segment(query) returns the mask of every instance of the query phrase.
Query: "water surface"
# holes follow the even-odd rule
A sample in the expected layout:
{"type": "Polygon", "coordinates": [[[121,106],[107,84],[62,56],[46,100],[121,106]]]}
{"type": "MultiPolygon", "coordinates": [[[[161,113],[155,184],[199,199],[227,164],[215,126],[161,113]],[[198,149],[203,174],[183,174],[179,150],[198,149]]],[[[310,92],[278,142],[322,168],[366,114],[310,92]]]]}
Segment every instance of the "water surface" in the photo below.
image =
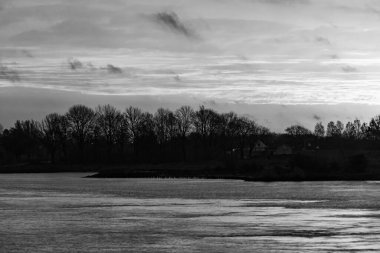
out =
{"type": "Polygon", "coordinates": [[[83,178],[84,174],[26,174],[0,175],[0,252],[193,252],[380,252],[380,182],[302,182],[261,183],[232,180],[141,179],[95,179],[83,178]]]}

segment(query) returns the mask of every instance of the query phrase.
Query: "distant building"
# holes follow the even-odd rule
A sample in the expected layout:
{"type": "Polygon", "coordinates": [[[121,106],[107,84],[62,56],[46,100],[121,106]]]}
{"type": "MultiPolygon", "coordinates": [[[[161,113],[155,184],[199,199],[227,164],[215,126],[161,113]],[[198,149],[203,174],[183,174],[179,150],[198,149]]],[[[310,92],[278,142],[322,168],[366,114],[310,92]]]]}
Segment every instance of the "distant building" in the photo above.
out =
{"type": "Polygon", "coordinates": [[[259,141],[256,141],[254,145],[252,150],[255,152],[262,152],[266,151],[268,147],[266,146],[268,145],[264,144],[261,140],[257,140],[259,141]]]}
{"type": "Polygon", "coordinates": [[[293,154],[293,150],[290,146],[286,145],[282,145],[278,147],[277,147],[273,153],[275,155],[291,155],[293,154]]]}

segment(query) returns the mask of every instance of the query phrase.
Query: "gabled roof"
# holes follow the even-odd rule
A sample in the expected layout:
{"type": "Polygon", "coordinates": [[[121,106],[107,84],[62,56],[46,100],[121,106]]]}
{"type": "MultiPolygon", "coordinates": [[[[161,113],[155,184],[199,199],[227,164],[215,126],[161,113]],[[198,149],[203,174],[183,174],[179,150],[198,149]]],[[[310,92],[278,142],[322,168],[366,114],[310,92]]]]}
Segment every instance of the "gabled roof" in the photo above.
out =
{"type": "Polygon", "coordinates": [[[267,147],[267,145],[260,140],[259,140],[255,142],[254,145],[256,147],[267,147]]]}

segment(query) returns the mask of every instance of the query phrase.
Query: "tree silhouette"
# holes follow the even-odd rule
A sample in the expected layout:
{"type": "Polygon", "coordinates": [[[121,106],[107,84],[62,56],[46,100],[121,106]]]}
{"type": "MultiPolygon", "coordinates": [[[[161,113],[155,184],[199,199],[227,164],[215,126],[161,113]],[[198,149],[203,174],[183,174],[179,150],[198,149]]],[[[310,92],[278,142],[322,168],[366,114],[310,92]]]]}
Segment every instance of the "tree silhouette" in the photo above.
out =
{"type": "Polygon", "coordinates": [[[176,110],[175,114],[178,131],[179,134],[181,138],[181,146],[183,158],[184,161],[186,161],[186,142],[188,134],[192,131],[193,125],[192,118],[194,117],[194,113],[193,109],[189,106],[182,106],[182,107],[176,110]]]}
{"type": "Polygon", "coordinates": [[[286,128],[284,134],[275,134],[270,132],[268,128],[259,125],[255,121],[232,112],[226,113],[219,113],[211,109],[200,106],[195,112],[190,106],[183,106],[174,111],[168,109],[160,108],[153,114],[149,112],[144,112],[136,107],[127,107],[123,113],[113,106],[109,105],[98,106],[94,110],[83,105],[74,105],[63,115],[55,113],[48,114],[41,122],[32,120],[18,121],[10,128],[4,130],[0,137],[0,153],[1,163],[20,163],[40,161],[50,161],[54,163],[79,163],[83,164],[112,163],[151,163],[174,162],[181,160],[188,162],[217,161],[227,162],[231,158],[241,160],[250,159],[254,145],[259,139],[267,145],[269,150],[273,150],[280,145],[290,145],[296,152],[301,152],[313,146],[331,150],[339,149],[347,161],[352,152],[345,152],[346,149],[364,150],[376,149],[380,138],[380,115],[372,118],[369,123],[362,123],[357,119],[346,123],[343,128],[343,123],[339,121],[332,121],[327,124],[326,132],[322,122],[316,123],[313,134],[310,130],[300,125],[293,125],[286,128]],[[241,156],[231,155],[233,151],[241,156]]]}
{"type": "Polygon", "coordinates": [[[255,132],[255,124],[252,123],[248,118],[244,117],[238,117],[236,123],[237,134],[239,142],[239,146],[240,154],[241,158],[244,158],[244,153],[245,143],[249,135],[254,134],[255,132]]]}
{"type": "Polygon", "coordinates": [[[310,135],[312,134],[311,131],[304,127],[299,125],[293,125],[285,129],[285,132],[289,135],[294,137],[301,136],[310,135]]]}
{"type": "Polygon", "coordinates": [[[31,160],[33,153],[37,151],[38,148],[41,143],[42,135],[41,130],[41,126],[39,122],[32,120],[21,121],[17,120],[15,124],[7,133],[5,137],[5,143],[6,147],[10,150],[17,156],[24,154],[28,155],[27,156],[28,160],[31,160]]]}
{"type": "Polygon", "coordinates": [[[343,130],[344,130],[344,126],[342,122],[338,120],[336,124],[336,128],[337,132],[336,131],[337,136],[342,136],[343,130]]]}
{"type": "Polygon", "coordinates": [[[322,123],[323,122],[319,122],[317,123],[316,123],[314,131],[314,135],[321,138],[325,136],[325,129],[322,123]]]}
{"type": "Polygon", "coordinates": [[[343,130],[343,135],[347,138],[355,139],[359,139],[362,138],[363,135],[362,130],[362,126],[360,120],[356,119],[355,118],[354,122],[347,122],[346,125],[344,132],[343,130]]]}
{"type": "Polygon", "coordinates": [[[379,139],[380,137],[380,115],[377,115],[370,120],[368,128],[368,132],[369,132],[371,137],[375,139],[379,139]]]}
{"type": "Polygon", "coordinates": [[[141,114],[141,120],[138,126],[136,143],[133,144],[136,145],[136,158],[139,160],[144,160],[144,159],[148,160],[152,159],[152,148],[155,146],[157,138],[154,132],[154,127],[155,129],[153,116],[150,112],[145,112],[141,114]]]}
{"type": "Polygon", "coordinates": [[[175,137],[176,130],[175,129],[177,126],[175,120],[176,120],[173,113],[169,110],[167,109],[159,108],[155,114],[154,117],[154,128],[158,143],[162,145],[163,144],[167,142],[172,138],[175,137]]]}
{"type": "Polygon", "coordinates": [[[86,142],[90,139],[92,132],[93,134],[95,119],[95,113],[92,109],[87,107],[83,105],[75,105],[71,107],[66,115],[67,119],[68,119],[70,132],[72,136],[77,142],[80,153],[80,161],[83,162],[84,160],[84,150],[86,142]]]}
{"type": "Polygon", "coordinates": [[[51,162],[55,164],[55,157],[57,150],[60,146],[61,142],[61,139],[64,133],[63,132],[61,125],[61,116],[56,113],[51,113],[53,114],[48,114],[42,121],[42,129],[44,136],[44,142],[50,154],[51,162]]]}
{"type": "Polygon", "coordinates": [[[203,106],[200,106],[199,110],[194,113],[193,122],[194,122],[195,130],[204,140],[208,135],[211,122],[211,110],[207,109],[202,105],[203,106]]]}
{"type": "Polygon", "coordinates": [[[130,137],[134,147],[133,152],[134,150],[134,155],[136,158],[137,154],[137,143],[139,134],[139,130],[141,130],[141,125],[143,120],[143,116],[141,110],[138,108],[130,106],[126,110],[124,115],[128,132],[128,134],[130,137]]]}
{"type": "Polygon", "coordinates": [[[330,121],[327,125],[326,136],[329,137],[341,137],[344,127],[342,122],[341,121],[337,121],[336,124],[332,121],[330,121]]]}
{"type": "Polygon", "coordinates": [[[96,109],[96,122],[99,127],[102,136],[105,138],[107,146],[107,157],[110,161],[110,156],[114,145],[118,139],[118,135],[123,125],[124,118],[120,111],[119,111],[114,107],[108,104],[109,105],[99,106],[96,109]]]}

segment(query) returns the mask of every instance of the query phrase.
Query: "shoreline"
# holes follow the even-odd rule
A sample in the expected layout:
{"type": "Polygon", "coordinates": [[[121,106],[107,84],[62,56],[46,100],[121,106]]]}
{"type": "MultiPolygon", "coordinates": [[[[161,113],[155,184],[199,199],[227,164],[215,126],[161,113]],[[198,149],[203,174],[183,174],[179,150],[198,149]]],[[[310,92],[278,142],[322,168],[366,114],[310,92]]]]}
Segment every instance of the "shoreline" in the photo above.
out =
{"type": "Polygon", "coordinates": [[[233,175],[217,176],[219,175],[211,176],[189,176],[159,175],[150,175],[140,176],[136,174],[130,175],[118,175],[106,174],[95,173],[95,174],[87,176],[84,178],[109,179],[135,178],[138,179],[193,179],[216,180],[240,180],[248,182],[303,182],[342,181],[380,181],[380,175],[373,176],[369,175],[343,176],[342,177],[336,176],[330,176],[322,177],[324,176],[299,178],[300,177],[284,177],[280,178],[264,177],[245,176],[233,175]]]}
{"type": "Polygon", "coordinates": [[[0,174],[27,174],[36,173],[40,174],[45,173],[90,173],[85,178],[148,178],[175,179],[192,179],[241,180],[249,182],[286,182],[290,181],[294,182],[319,181],[380,181],[380,174],[373,171],[368,171],[359,173],[351,172],[349,173],[340,171],[312,173],[303,171],[298,169],[278,168],[267,168],[259,170],[252,168],[244,170],[225,168],[219,162],[211,161],[212,162],[196,163],[144,164],[114,165],[99,164],[93,165],[80,165],[76,164],[70,165],[66,164],[32,163],[17,164],[5,166],[0,166],[0,174]]]}

